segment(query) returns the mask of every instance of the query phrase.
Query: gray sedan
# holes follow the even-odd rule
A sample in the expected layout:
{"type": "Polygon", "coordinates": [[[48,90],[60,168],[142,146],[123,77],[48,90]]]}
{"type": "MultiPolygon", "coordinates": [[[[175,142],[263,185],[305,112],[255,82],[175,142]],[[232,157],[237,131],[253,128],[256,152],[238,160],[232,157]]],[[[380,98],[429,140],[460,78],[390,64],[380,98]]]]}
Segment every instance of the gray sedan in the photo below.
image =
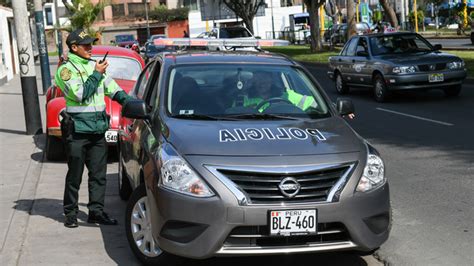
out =
{"type": "Polygon", "coordinates": [[[344,47],[340,54],[329,58],[329,77],[335,81],[337,93],[344,94],[349,93],[349,87],[365,87],[373,89],[376,101],[384,102],[389,100],[392,92],[398,90],[417,90],[442,89],[447,96],[456,96],[460,93],[463,81],[466,77],[465,63],[462,59],[456,56],[438,51],[442,48],[440,44],[432,46],[427,40],[415,33],[404,32],[390,33],[373,34],[362,36],[354,36],[344,47]]]}

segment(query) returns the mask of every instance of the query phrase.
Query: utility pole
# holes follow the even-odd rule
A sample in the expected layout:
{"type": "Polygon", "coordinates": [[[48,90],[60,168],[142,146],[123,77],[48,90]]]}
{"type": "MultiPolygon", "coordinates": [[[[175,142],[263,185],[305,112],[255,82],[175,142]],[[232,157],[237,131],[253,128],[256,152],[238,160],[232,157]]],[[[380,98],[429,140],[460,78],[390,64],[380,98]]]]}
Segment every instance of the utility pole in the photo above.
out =
{"type": "Polygon", "coordinates": [[[414,0],[413,5],[414,12],[415,28],[415,32],[418,33],[418,25],[417,10],[417,4],[416,0],[414,0]]]}
{"type": "Polygon", "coordinates": [[[56,34],[58,42],[58,55],[60,59],[63,54],[62,35],[60,28],[59,16],[58,11],[58,6],[57,1],[60,1],[58,0],[54,0],[55,16],[56,21],[55,25],[56,23],[55,29],[56,27],[56,34]]]}
{"type": "Polygon", "coordinates": [[[148,0],[144,0],[145,10],[146,17],[147,33],[147,42],[150,38],[150,32],[149,21],[148,10],[148,6],[147,4],[148,0]]]}
{"type": "Polygon", "coordinates": [[[46,94],[47,89],[51,86],[51,77],[50,73],[48,53],[47,49],[45,33],[44,28],[44,24],[42,8],[42,0],[34,0],[35,14],[36,25],[37,33],[37,37],[40,56],[42,82],[43,94],[46,94]]]}
{"type": "Polygon", "coordinates": [[[273,7],[273,0],[270,0],[271,6],[271,12],[272,28],[272,38],[275,39],[275,35],[274,22],[273,7]]]}
{"type": "Polygon", "coordinates": [[[400,26],[401,24],[401,29],[405,30],[405,20],[406,22],[405,13],[405,0],[401,0],[400,11],[401,17],[400,15],[401,21],[400,26]]]}
{"type": "Polygon", "coordinates": [[[34,59],[32,51],[32,45],[29,26],[26,0],[14,0],[12,3],[16,33],[17,37],[18,51],[20,66],[21,83],[26,126],[26,131],[27,135],[42,134],[42,127],[38,95],[35,70],[34,59]]]}

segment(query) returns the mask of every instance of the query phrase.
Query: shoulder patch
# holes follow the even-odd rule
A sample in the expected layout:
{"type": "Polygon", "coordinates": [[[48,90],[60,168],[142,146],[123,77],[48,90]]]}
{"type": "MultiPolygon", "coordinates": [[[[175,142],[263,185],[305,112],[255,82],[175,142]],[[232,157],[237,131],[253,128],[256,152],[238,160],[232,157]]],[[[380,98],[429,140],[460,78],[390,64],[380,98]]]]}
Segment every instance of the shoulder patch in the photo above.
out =
{"type": "Polygon", "coordinates": [[[65,67],[61,70],[60,75],[60,76],[63,81],[68,81],[71,77],[71,71],[66,67],[65,67]]]}

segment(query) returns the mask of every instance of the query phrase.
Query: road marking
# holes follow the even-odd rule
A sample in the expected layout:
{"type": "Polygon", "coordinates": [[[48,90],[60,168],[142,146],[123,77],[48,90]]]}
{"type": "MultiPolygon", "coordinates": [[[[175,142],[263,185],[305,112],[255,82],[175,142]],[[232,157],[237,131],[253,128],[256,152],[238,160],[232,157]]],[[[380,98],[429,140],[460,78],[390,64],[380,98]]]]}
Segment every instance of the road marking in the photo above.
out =
{"type": "Polygon", "coordinates": [[[396,114],[413,118],[426,121],[443,125],[448,126],[454,126],[454,124],[449,123],[441,121],[435,120],[430,119],[418,116],[407,114],[399,112],[386,109],[382,108],[375,108],[378,110],[387,112],[396,114]]]}

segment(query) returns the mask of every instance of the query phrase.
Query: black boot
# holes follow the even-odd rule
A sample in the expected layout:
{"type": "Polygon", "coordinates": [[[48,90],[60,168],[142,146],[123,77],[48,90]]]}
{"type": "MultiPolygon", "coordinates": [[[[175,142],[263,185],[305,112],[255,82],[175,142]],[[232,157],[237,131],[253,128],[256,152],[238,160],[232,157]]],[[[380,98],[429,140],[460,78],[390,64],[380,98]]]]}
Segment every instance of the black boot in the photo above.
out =
{"type": "Polygon", "coordinates": [[[87,222],[89,223],[93,223],[105,225],[117,225],[118,221],[114,219],[109,217],[107,213],[103,212],[101,213],[89,213],[88,219],[87,222]]]}
{"type": "Polygon", "coordinates": [[[78,227],[77,217],[73,215],[70,215],[65,217],[64,226],[70,228],[74,228],[78,227]]]}

